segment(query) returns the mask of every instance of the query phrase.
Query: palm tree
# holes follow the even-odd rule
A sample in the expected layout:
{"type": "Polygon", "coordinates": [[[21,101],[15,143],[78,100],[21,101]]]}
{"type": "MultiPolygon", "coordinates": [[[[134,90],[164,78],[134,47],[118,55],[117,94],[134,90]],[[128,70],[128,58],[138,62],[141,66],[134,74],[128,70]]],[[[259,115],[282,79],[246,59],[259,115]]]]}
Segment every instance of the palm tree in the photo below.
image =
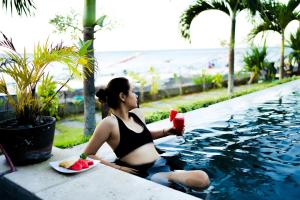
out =
{"type": "Polygon", "coordinates": [[[79,37],[80,42],[80,43],[88,45],[88,56],[90,61],[89,65],[93,66],[92,69],[92,73],[87,72],[84,66],[84,73],[87,78],[83,82],[84,108],[84,119],[85,123],[84,128],[84,134],[89,135],[93,133],[95,126],[95,95],[94,74],[95,68],[94,48],[93,44],[94,40],[94,33],[105,28],[109,29],[111,24],[103,24],[107,16],[102,14],[96,21],[96,0],[84,0],[83,25],[83,29],[77,25],[80,25],[76,17],[77,13],[72,12],[68,16],[57,15],[48,22],[54,25],[58,33],[62,33],[71,31],[71,35],[75,38],[72,39],[79,37]],[[83,41],[81,41],[79,36],[76,34],[79,32],[83,33],[83,41]],[[95,30],[95,26],[99,26],[97,30],[95,30]]]}
{"type": "Polygon", "coordinates": [[[34,3],[33,0],[4,0],[2,1],[2,5],[7,11],[9,8],[12,14],[14,9],[17,11],[18,15],[22,15],[24,13],[26,15],[32,14],[31,13],[31,9],[35,9],[34,3]]]}
{"type": "MultiPolygon", "coordinates": [[[[94,77],[94,73],[90,73],[89,72],[85,66],[83,69],[84,74],[87,78],[83,80],[84,105],[84,119],[85,123],[84,128],[84,135],[88,135],[92,134],[95,128],[96,123],[95,118],[95,92],[94,77]]],[[[88,41],[92,41],[88,49],[88,57],[92,59],[93,72],[95,67],[93,40],[94,40],[94,30],[96,19],[96,0],[86,0],[84,1],[83,24],[83,38],[84,42],[88,41]]]]}
{"type": "Polygon", "coordinates": [[[228,93],[232,95],[234,84],[234,57],[235,39],[235,35],[236,17],[241,11],[245,9],[249,9],[253,15],[254,15],[260,4],[260,0],[212,0],[208,1],[202,0],[198,0],[183,12],[180,18],[180,22],[181,34],[183,38],[190,40],[190,30],[191,24],[195,17],[204,11],[211,10],[218,10],[223,12],[229,16],[231,20],[231,29],[229,45],[229,58],[228,65],[229,63],[228,84],[228,93]]]}
{"type": "Polygon", "coordinates": [[[289,55],[289,59],[291,63],[297,63],[298,67],[298,71],[297,73],[299,76],[300,72],[300,27],[299,27],[294,35],[292,34],[291,33],[290,38],[288,42],[288,46],[292,49],[292,51],[289,55]]]}
{"type": "Polygon", "coordinates": [[[300,20],[300,13],[295,10],[298,6],[300,2],[300,0],[289,0],[287,4],[282,3],[274,1],[275,0],[269,0],[262,3],[262,10],[260,11],[261,19],[262,17],[262,22],[260,23],[251,31],[250,36],[251,39],[254,39],[256,35],[262,32],[271,31],[278,32],[281,36],[281,44],[280,59],[279,78],[282,79],[284,75],[284,58],[285,36],[285,30],[289,23],[294,20],[300,20]]]}

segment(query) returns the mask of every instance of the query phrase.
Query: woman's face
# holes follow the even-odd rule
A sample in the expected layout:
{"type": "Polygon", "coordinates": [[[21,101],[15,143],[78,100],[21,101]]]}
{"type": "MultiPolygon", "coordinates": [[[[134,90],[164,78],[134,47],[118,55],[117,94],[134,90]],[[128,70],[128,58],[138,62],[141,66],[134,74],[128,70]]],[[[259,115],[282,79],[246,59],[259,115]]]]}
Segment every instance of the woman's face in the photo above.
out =
{"type": "Polygon", "coordinates": [[[129,110],[133,109],[138,107],[138,97],[133,91],[133,86],[134,85],[130,84],[130,88],[127,96],[125,100],[125,102],[129,108],[129,110]]]}

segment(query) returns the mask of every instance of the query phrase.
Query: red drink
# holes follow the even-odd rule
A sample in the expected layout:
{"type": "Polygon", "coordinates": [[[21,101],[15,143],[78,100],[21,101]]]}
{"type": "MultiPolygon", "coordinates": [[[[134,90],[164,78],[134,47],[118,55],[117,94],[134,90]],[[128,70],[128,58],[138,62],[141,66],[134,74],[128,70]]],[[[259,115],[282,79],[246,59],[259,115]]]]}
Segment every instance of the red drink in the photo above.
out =
{"type": "Polygon", "coordinates": [[[184,124],[184,119],[183,115],[178,115],[174,118],[173,123],[173,124],[175,128],[177,131],[177,135],[181,135],[183,134],[184,124]]]}
{"type": "Polygon", "coordinates": [[[178,112],[174,109],[171,109],[169,115],[169,116],[170,121],[174,121],[173,120],[176,116],[178,112]]]}

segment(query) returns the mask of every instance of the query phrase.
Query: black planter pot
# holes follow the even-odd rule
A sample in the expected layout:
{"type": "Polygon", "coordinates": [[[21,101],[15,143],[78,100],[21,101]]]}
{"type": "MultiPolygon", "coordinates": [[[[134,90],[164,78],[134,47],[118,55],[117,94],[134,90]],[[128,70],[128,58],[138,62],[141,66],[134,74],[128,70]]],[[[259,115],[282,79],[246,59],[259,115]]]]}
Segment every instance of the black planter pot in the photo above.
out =
{"type": "Polygon", "coordinates": [[[15,165],[24,165],[36,163],[46,160],[51,157],[51,153],[53,142],[55,130],[55,124],[56,120],[52,117],[44,116],[46,117],[42,117],[43,124],[33,127],[29,127],[13,125],[11,124],[16,124],[16,120],[9,120],[0,122],[0,142],[15,165]]]}

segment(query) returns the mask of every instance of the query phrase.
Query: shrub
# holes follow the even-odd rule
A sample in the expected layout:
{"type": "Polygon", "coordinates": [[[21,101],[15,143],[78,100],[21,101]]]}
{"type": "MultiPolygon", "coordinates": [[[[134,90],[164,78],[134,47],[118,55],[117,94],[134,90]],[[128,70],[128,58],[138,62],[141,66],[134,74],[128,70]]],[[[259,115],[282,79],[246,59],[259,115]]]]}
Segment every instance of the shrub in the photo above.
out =
{"type": "Polygon", "coordinates": [[[159,88],[159,79],[160,79],[159,75],[156,71],[154,67],[151,66],[149,69],[149,73],[151,74],[151,86],[150,93],[151,95],[155,95],[158,94],[159,88]]]}
{"type": "Polygon", "coordinates": [[[139,83],[140,83],[140,97],[139,97],[141,102],[145,101],[144,100],[144,90],[146,83],[147,85],[147,80],[141,75],[135,72],[131,71],[129,71],[128,74],[131,78],[139,83]]]}
{"type": "Polygon", "coordinates": [[[198,85],[202,85],[204,91],[205,89],[206,91],[206,85],[213,82],[213,75],[207,74],[206,70],[203,69],[202,72],[201,72],[199,77],[195,77],[192,79],[194,84],[198,85]]]}
{"type": "Polygon", "coordinates": [[[220,73],[216,73],[218,74],[213,75],[213,80],[212,81],[214,85],[214,87],[219,88],[223,87],[222,86],[223,80],[223,75],[220,73]]]}
{"type": "Polygon", "coordinates": [[[247,71],[251,72],[251,76],[249,81],[248,83],[250,84],[257,80],[261,70],[263,70],[267,71],[267,68],[269,64],[267,60],[266,59],[267,53],[266,42],[264,42],[264,45],[262,49],[260,50],[259,48],[255,46],[251,46],[250,51],[251,52],[247,52],[244,56],[244,66],[247,71]]]}
{"type": "Polygon", "coordinates": [[[151,115],[146,117],[145,120],[146,123],[150,123],[164,119],[168,118],[169,116],[169,111],[156,111],[158,112],[153,112],[151,115]]]}
{"type": "Polygon", "coordinates": [[[58,114],[59,98],[56,94],[55,96],[57,84],[53,81],[53,77],[48,75],[43,79],[43,80],[41,84],[38,87],[38,89],[37,94],[39,95],[42,106],[42,110],[41,112],[45,115],[49,115],[58,118],[58,114]]]}

